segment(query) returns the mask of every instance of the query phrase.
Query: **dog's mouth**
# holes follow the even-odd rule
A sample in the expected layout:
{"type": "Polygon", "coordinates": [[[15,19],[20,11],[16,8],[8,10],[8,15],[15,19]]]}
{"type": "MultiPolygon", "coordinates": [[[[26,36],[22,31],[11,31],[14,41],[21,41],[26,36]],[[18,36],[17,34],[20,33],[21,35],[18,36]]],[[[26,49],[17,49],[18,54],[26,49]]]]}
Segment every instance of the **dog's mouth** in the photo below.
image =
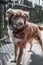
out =
{"type": "Polygon", "coordinates": [[[21,23],[17,23],[19,24],[14,24],[13,27],[19,29],[21,29],[24,25],[21,23]]]}

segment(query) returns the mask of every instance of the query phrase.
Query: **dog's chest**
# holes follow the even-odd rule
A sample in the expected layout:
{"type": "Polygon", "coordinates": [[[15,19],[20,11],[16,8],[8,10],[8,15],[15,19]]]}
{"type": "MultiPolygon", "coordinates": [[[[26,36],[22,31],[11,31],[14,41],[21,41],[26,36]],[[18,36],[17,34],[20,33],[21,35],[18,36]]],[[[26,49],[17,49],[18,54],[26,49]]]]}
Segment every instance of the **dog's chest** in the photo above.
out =
{"type": "Polygon", "coordinates": [[[20,31],[16,33],[13,32],[14,37],[18,38],[19,39],[24,39],[25,35],[24,32],[20,32],[20,31]]]}
{"type": "Polygon", "coordinates": [[[9,27],[7,27],[8,29],[8,34],[10,38],[10,40],[11,42],[16,44],[18,42],[18,38],[14,37],[13,32],[12,34],[13,31],[9,29],[9,27]]]}

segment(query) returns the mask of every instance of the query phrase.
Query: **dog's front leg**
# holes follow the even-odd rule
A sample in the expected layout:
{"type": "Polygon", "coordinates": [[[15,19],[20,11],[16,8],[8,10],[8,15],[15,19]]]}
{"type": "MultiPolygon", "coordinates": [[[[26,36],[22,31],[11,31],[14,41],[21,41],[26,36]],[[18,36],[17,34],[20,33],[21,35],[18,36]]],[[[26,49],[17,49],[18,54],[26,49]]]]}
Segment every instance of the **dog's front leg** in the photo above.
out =
{"type": "Polygon", "coordinates": [[[18,57],[17,61],[17,65],[20,65],[20,63],[22,59],[23,52],[23,48],[20,48],[18,57]]]}
{"type": "Polygon", "coordinates": [[[15,63],[17,60],[17,56],[18,48],[14,43],[14,52],[15,56],[14,61],[15,63]]]}

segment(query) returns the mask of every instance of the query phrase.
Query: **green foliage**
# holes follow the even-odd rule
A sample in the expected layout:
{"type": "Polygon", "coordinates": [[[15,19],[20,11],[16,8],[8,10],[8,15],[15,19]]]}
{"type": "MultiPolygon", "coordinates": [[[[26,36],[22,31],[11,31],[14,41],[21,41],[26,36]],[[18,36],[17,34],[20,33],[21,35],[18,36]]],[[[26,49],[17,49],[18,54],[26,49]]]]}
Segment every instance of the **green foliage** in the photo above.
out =
{"type": "Polygon", "coordinates": [[[42,13],[43,14],[42,10],[37,10],[39,9],[35,10],[32,10],[30,14],[31,14],[30,19],[32,22],[37,23],[42,21],[43,19],[42,13]]]}
{"type": "Polygon", "coordinates": [[[35,9],[29,10],[31,11],[30,14],[30,20],[35,23],[37,23],[43,21],[43,11],[41,6],[37,5],[35,5],[35,9]]]}
{"type": "Polygon", "coordinates": [[[41,10],[42,8],[43,7],[36,4],[35,7],[37,9],[41,10]]]}

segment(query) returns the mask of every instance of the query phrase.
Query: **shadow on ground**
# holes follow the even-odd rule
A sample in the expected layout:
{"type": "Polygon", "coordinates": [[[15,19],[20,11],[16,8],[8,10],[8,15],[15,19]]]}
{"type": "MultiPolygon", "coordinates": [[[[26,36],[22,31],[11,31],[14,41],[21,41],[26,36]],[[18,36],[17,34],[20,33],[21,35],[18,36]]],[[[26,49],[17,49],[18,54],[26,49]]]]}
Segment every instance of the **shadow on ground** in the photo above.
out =
{"type": "Polygon", "coordinates": [[[31,60],[30,64],[28,61],[29,64],[27,65],[43,65],[43,56],[41,56],[37,54],[36,55],[33,51],[30,58],[31,60]]]}

